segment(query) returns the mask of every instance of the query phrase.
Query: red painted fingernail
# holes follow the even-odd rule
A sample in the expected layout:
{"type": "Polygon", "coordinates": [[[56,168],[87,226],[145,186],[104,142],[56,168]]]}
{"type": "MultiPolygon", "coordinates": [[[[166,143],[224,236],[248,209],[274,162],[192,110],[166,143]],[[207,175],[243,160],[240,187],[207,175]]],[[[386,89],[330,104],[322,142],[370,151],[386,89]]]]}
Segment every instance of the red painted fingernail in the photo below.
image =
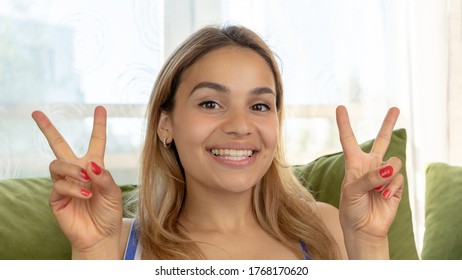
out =
{"type": "Polygon", "coordinates": [[[101,169],[96,163],[92,162],[91,163],[91,168],[93,173],[97,175],[100,175],[102,171],[101,169]]]}
{"type": "Polygon", "coordinates": [[[391,166],[387,166],[385,167],[381,169],[380,169],[379,173],[381,177],[386,178],[390,177],[393,173],[393,167],[391,166]]]}
{"type": "Polygon", "coordinates": [[[391,190],[387,189],[382,193],[382,195],[384,198],[388,198],[390,195],[390,191],[391,190]]]}
{"type": "Polygon", "coordinates": [[[91,194],[91,191],[86,189],[82,188],[80,191],[82,195],[87,197],[88,196],[91,194]]]}
{"type": "Polygon", "coordinates": [[[90,180],[90,178],[87,172],[85,171],[87,170],[82,169],[80,173],[81,177],[86,180],[90,180]]]}
{"type": "Polygon", "coordinates": [[[384,186],[383,185],[375,188],[373,188],[377,191],[381,191],[384,186]]]}

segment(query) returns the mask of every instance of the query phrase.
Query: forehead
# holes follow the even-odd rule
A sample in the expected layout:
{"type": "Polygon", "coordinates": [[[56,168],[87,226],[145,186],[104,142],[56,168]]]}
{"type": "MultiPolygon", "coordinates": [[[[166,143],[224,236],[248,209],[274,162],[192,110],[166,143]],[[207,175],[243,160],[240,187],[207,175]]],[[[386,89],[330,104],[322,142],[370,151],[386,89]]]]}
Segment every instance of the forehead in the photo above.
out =
{"type": "Polygon", "coordinates": [[[274,79],[272,71],[266,60],[262,56],[252,49],[233,46],[227,46],[209,52],[192,64],[183,74],[182,80],[193,78],[203,79],[205,78],[222,79],[231,75],[242,75],[247,74],[254,78],[270,80],[274,87],[274,79]]]}

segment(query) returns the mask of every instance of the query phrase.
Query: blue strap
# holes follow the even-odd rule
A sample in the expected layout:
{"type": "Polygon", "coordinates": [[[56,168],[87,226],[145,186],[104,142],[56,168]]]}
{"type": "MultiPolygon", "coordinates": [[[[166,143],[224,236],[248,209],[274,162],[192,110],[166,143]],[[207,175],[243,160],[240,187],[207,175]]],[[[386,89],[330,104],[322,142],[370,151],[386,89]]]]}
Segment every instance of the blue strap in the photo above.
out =
{"type": "Polygon", "coordinates": [[[304,242],[302,241],[299,242],[303,252],[304,252],[304,260],[312,260],[312,259],[304,242]]]}
{"type": "Polygon", "coordinates": [[[138,242],[138,238],[136,232],[136,219],[132,224],[129,236],[125,253],[124,258],[124,260],[134,260],[135,258],[138,242]]]}

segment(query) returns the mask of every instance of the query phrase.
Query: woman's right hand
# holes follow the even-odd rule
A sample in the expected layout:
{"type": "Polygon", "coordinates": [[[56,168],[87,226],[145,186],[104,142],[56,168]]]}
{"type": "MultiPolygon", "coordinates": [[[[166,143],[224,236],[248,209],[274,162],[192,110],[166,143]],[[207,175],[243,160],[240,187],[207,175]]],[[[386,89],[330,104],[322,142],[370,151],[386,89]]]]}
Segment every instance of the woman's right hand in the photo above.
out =
{"type": "Polygon", "coordinates": [[[99,105],[95,110],[92,134],[87,152],[83,157],[77,157],[62,136],[43,112],[38,111],[32,112],[32,117],[46,138],[57,159],[51,162],[50,167],[51,178],[55,183],[50,195],[49,204],[62,230],[72,244],[72,258],[118,259],[122,258],[120,244],[123,211],[122,206],[122,194],[120,189],[116,184],[108,171],[104,169],[104,158],[106,142],[106,110],[99,105]]]}

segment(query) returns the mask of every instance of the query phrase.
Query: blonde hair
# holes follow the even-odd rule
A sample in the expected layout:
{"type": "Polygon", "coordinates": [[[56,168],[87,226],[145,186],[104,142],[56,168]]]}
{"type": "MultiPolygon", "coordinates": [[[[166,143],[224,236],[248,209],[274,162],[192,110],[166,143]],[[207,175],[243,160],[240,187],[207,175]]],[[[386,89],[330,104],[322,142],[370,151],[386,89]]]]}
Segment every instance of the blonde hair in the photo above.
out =
{"type": "MultiPolygon", "coordinates": [[[[283,118],[283,94],[282,81],[278,65],[273,54],[267,45],[257,34],[246,28],[239,26],[214,27],[210,26],[201,29],[189,37],[168,59],[158,75],[148,106],[147,116],[146,138],[141,159],[141,179],[138,196],[139,239],[143,248],[143,258],[152,259],[200,259],[205,257],[197,245],[179,230],[178,219],[186,195],[184,174],[174,142],[168,150],[157,137],[157,128],[162,111],[169,113],[174,106],[174,97],[184,71],[207,53],[222,47],[231,46],[251,49],[265,59],[273,73],[276,87],[276,103],[280,124],[283,118]]],[[[311,257],[318,259],[333,259],[339,256],[338,247],[319,217],[314,198],[297,180],[285,162],[281,140],[279,141],[273,161],[268,171],[254,189],[253,198],[254,213],[262,228],[269,234],[289,248],[301,258],[303,257],[299,242],[305,243],[311,257]]]]}

